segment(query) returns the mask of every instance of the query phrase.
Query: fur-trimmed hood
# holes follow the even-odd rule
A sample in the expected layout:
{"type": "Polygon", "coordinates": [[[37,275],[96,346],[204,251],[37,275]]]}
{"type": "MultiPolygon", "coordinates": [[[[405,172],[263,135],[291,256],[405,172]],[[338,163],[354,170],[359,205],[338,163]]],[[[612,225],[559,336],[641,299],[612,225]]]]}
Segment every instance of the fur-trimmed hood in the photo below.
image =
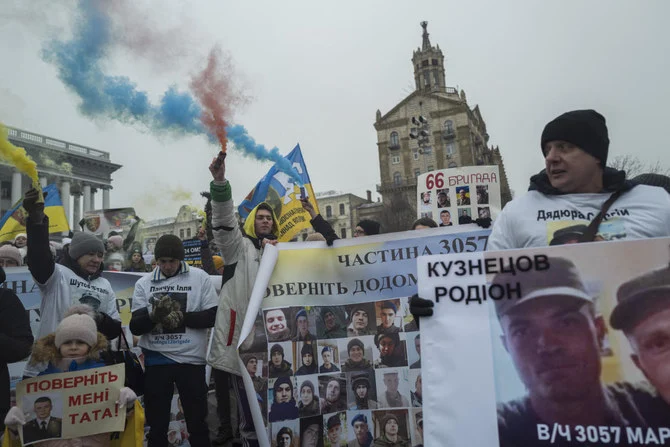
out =
{"type": "MultiPolygon", "coordinates": [[[[46,363],[48,362],[55,363],[63,359],[58,349],[55,344],[55,334],[52,333],[36,341],[33,347],[32,352],[31,361],[39,363],[43,362],[46,363]]],[[[100,351],[106,350],[108,343],[106,337],[98,331],[96,344],[92,346],[86,358],[93,360],[100,360],[100,351]]]]}

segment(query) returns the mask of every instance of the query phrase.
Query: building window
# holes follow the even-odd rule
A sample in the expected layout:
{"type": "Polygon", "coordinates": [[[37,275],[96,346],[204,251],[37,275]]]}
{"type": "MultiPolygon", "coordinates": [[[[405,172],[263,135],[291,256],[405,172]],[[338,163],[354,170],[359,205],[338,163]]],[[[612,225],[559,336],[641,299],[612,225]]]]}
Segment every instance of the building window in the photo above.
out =
{"type": "Polygon", "coordinates": [[[399,146],[399,140],[398,133],[395,131],[390,134],[390,147],[393,148],[398,148],[399,146]]]}
{"type": "Polygon", "coordinates": [[[180,239],[182,239],[183,241],[184,237],[184,229],[180,229],[179,231],[180,239]]]}
{"type": "Polygon", "coordinates": [[[430,85],[430,73],[429,71],[425,71],[424,74],[424,87],[429,87],[430,85]]]}
{"type": "Polygon", "coordinates": [[[454,168],[458,166],[457,163],[456,163],[452,161],[452,163],[451,161],[448,165],[449,168],[454,168]]]}
{"type": "Polygon", "coordinates": [[[438,72],[437,70],[433,70],[434,85],[437,86],[439,85],[439,77],[438,72]]]}
{"type": "Polygon", "coordinates": [[[420,169],[416,169],[414,173],[415,173],[415,178],[419,176],[421,173],[420,169]]]}
{"type": "Polygon", "coordinates": [[[431,165],[430,164],[427,168],[427,171],[430,172],[434,170],[434,167],[431,165]]]}
{"type": "Polygon", "coordinates": [[[427,146],[422,148],[424,156],[425,155],[431,155],[432,153],[432,148],[431,146],[427,146]]]}
{"type": "Polygon", "coordinates": [[[452,120],[446,120],[444,123],[444,131],[448,134],[452,134],[454,133],[453,122],[452,120]]]}
{"type": "Polygon", "coordinates": [[[191,238],[191,228],[187,228],[186,231],[186,238],[189,239],[191,238]]]}
{"type": "Polygon", "coordinates": [[[453,142],[446,144],[446,152],[447,158],[449,158],[454,155],[455,151],[455,145],[453,142]]]}
{"type": "Polygon", "coordinates": [[[398,186],[402,184],[402,180],[401,175],[399,172],[395,172],[393,176],[393,179],[394,185],[398,186]]]}
{"type": "Polygon", "coordinates": [[[328,218],[332,217],[332,208],[329,204],[327,207],[326,205],[326,217],[328,218]]]}
{"type": "Polygon", "coordinates": [[[400,162],[400,156],[398,155],[393,155],[391,158],[392,164],[399,164],[400,162]]]}
{"type": "Polygon", "coordinates": [[[345,215],[345,206],[344,204],[340,204],[339,207],[339,214],[341,215],[345,215]]]}
{"type": "Polygon", "coordinates": [[[438,60],[436,59],[432,59],[431,61],[433,66],[437,66],[438,64],[438,60]]]}
{"type": "Polygon", "coordinates": [[[419,158],[419,154],[418,149],[413,149],[413,156],[414,160],[418,160],[419,158]]]}
{"type": "Polygon", "coordinates": [[[346,228],[341,228],[340,231],[341,237],[342,239],[346,238],[346,228]]]}
{"type": "Polygon", "coordinates": [[[421,64],[424,68],[425,67],[429,66],[429,61],[427,60],[423,60],[421,64]]]}

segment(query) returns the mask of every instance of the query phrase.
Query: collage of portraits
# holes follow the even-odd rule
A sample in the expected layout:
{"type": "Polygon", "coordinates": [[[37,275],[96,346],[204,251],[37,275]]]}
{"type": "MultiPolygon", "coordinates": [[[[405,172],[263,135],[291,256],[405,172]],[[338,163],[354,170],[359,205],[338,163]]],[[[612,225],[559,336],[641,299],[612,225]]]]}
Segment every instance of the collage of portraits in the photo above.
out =
{"type": "Polygon", "coordinates": [[[258,402],[273,446],[287,447],[310,446],[367,446],[379,438],[392,440],[400,446],[422,446],[423,430],[421,362],[421,343],[417,326],[408,309],[408,297],[369,302],[330,306],[295,306],[280,308],[266,308],[259,312],[252,332],[242,344],[239,351],[244,364],[253,381],[258,402]]]}

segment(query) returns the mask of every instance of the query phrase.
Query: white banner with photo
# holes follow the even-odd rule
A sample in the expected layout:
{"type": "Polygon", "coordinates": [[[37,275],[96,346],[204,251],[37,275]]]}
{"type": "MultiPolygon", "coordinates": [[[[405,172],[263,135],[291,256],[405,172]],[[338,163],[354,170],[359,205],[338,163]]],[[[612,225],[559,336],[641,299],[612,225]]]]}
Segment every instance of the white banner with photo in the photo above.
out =
{"type": "Polygon", "coordinates": [[[425,419],[424,445],[499,447],[504,446],[619,446],[670,445],[670,238],[570,245],[499,252],[473,253],[420,257],[418,263],[419,295],[434,302],[434,316],[421,320],[423,384],[427,392],[423,403],[425,419]]]}
{"type": "Polygon", "coordinates": [[[428,172],[417,177],[417,211],[418,217],[428,217],[436,221],[440,227],[467,224],[478,218],[496,218],[502,209],[499,167],[495,166],[475,166],[445,169],[428,172]]]}
{"type": "Polygon", "coordinates": [[[422,418],[421,340],[418,329],[409,311],[407,299],[417,291],[416,260],[421,254],[472,253],[485,249],[490,231],[471,225],[458,228],[439,228],[336,241],[332,248],[320,242],[279,244],[278,248],[266,247],[242,331],[239,347],[244,382],[261,445],[311,445],[337,446],[358,442],[366,446],[374,440],[401,439],[412,445],[422,444],[422,418]]]}

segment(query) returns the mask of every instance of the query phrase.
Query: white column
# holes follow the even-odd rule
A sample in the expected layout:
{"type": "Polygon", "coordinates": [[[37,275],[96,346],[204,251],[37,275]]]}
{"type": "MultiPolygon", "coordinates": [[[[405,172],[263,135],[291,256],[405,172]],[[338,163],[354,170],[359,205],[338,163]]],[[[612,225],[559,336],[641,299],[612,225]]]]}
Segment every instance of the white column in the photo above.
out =
{"type": "Polygon", "coordinates": [[[72,227],[73,231],[81,231],[81,227],[79,226],[79,222],[81,219],[81,196],[79,193],[75,193],[73,199],[73,212],[72,227]]]}
{"type": "Polygon", "coordinates": [[[43,189],[44,188],[47,186],[48,181],[46,177],[40,177],[39,180],[40,185],[43,189]]]}
{"type": "Polygon", "coordinates": [[[73,222],[70,212],[70,181],[62,181],[60,189],[61,201],[62,201],[66,217],[71,229],[76,225],[76,222],[73,222]]]}
{"type": "Polygon", "coordinates": [[[110,189],[108,188],[104,188],[103,191],[103,203],[102,208],[105,209],[109,209],[110,207],[110,189]]]}
{"type": "Polygon", "coordinates": [[[13,172],[12,177],[12,183],[11,198],[12,206],[22,198],[22,178],[21,173],[17,172],[13,172]]]}
{"type": "Polygon", "coordinates": [[[83,185],[83,211],[84,213],[91,210],[92,209],[91,204],[91,186],[89,185],[83,185]]]}

